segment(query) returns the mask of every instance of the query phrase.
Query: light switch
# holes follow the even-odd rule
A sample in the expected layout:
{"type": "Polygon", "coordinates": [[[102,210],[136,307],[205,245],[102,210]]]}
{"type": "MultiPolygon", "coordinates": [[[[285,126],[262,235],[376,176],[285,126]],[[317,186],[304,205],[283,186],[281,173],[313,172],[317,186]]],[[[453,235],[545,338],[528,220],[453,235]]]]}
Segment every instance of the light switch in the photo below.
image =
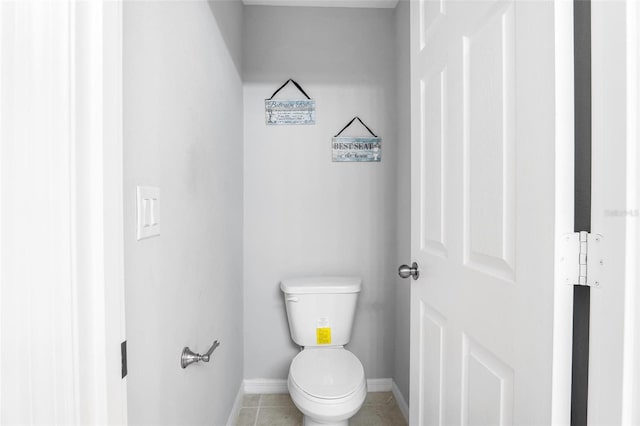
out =
{"type": "Polygon", "coordinates": [[[137,189],[137,240],[148,238],[160,235],[160,189],[156,187],[138,186],[137,189]]]}

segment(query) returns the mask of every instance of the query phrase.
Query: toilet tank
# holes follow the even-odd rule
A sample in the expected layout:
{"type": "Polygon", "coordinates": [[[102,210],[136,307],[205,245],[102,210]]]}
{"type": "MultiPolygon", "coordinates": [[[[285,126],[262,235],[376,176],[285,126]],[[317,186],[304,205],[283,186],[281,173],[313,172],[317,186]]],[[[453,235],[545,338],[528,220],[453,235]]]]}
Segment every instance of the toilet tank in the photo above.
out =
{"type": "Polygon", "coordinates": [[[283,280],[279,286],[283,292],[290,332],[293,341],[300,346],[306,347],[323,346],[345,346],[350,340],[358,295],[361,290],[362,280],[358,277],[304,277],[283,280]]]}

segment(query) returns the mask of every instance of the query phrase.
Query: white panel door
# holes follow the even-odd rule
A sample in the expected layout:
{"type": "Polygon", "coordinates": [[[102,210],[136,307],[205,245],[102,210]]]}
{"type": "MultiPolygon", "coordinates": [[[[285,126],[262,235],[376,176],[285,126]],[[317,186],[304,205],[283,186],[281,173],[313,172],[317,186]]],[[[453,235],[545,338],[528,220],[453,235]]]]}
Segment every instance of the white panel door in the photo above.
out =
{"type": "Polygon", "coordinates": [[[554,1],[475,1],[419,0],[411,3],[412,177],[412,260],[419,262],[421,277],[411,283],[411,425],[472,425],[545,424],[567,420],[570,340],[570,286],[555,287],[556,245],[561,234],[571,231],[572,204],[571,189],[573,179],[571,119],[571,30],[570,9],[564,14],[554,1]],[[554,340],[566,342],[554,346],[554,340]]]}

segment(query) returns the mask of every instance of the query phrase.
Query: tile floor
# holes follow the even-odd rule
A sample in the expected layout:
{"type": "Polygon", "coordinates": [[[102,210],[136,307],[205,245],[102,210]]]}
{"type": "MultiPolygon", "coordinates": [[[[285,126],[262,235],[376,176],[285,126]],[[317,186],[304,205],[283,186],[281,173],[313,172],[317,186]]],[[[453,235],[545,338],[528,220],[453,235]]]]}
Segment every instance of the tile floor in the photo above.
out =
{"type": "MultiPolygon", "coordinates": [[[[254,394],[245,396],[235,426],[301,426],[303,422],[303,415],[296,408],[288,394],[254,394]]],[[[350,421],[350,426],[406,426],[407,424],[391,392],[369,392],[362,408],[350,421]]]]}

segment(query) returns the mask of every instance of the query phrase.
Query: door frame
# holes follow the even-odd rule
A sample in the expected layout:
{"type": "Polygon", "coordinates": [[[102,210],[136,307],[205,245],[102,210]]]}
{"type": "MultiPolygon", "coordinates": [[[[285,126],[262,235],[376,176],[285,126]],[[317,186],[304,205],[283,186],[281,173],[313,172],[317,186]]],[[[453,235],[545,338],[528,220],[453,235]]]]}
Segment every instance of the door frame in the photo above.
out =
{"type": "Polygon", "coordinates": [[[122,374],[121,342],[125,341],[123,187],[123,0],[105,0],[86,2],[69,0],[72,18],[71,41],[72,52],[71,56],[72,114],[73,127],[72,154],[75,158],[72,172],[72,184],[75,188],[75,213],[71,223],[75,230],[75,272],[77,307],[76,332],[78,380],[78,424],[127,424],[127,380],[122,374]]]}
{"type": "MultiPolygon", "coordinates": [[[[624,271],[605,270],[602,288],[576,288],[573,322],[573,367],[571,425],[611,423],[634,424],[640,423],[640,408],[634,404],[640,394],[640,310],[640,292],[637,288],[640,271],[640,215],[638,211],[640,199],[640,150],[638,146],[640,111],[640,8],[635,0],[612,2],[601,0],[574,0],[566,3],[579,4],[583,9],[574,14],[581,28],[576,33],[576,66],[589,66],[592,70],[585,74],[576,68],[576,95],[583,95],[580,103],[576,101],[575,117],[568,117],[571,124],[576,123],[576,190],[572,197],[575,201],[575,231],[610,234],[605,246],[605,265],[614,263],[612,257],[623,259],[624,271]],[[610,370],[604,362],[611,362],[598,353],[598,343],[602,344],[604,334],[608,333],[607,328],[621,335],[615,342],[618,347],[623,374],[620,381],[602,381],[602,374],[615,376],[621,372],[610,370]],[[621,178],[604,180],[601,152],[608,147],[615,150],[625,175],[621,178]],[[624,196],[616,206],[604,204],[602,197],[603,185],[614,185],[624,189],[624,196]],[[606,209],[613,209],[612,216],[620,215],[626,230],[622,236],[612,226],[604,229],[601,216],[606,209]],[[605,385],[613,386],[615,395],[620,395],[619,404],[604,400],[598,393],[605,385]],[[611,107],[617,105],[625,111],[614,120],[603,112],[603,101],[611,107]],[[624,307],[620,307],[622,314],[612,313],[610,301],[624,293],[624,307]],[[603,51],[617,50],[607,61],[621,66],[613,68],[604,68],[603,51]],[[610,31],[611,26],[618,27],[620,31],[610,31]],[[618,296],[608,294],[616,289],[618,296]],[[592,215],[601,221],[593,222],[592,215]],[[591,359],[594,352],[598,359],[591,359]],[[591,384],[593,378],[598,384],[591,384]],[[599,408],[592,412],[589,408],[599,408]],[[593,99],[593,108],[589,103],[593,99]]],[[[556,419],[562,424],[569,424],[565,413],[556,419]]]]}
{"type": "Polygon", "coordinates": [[[121,375],[120,342],[125,339],[124,299],[122,79],[122,0],[100,0],[85,2],[74,0],[48,2],[25,0],[20,2],[0,2],[0,52],[0,128],[3,138],[0,152],[7,155],[0,164],[5,191],[0,199],[0,263],[11,264],[0,277],[0,300],[6,310],[0,321],[7,321],[0,330],[3,343],[9,343],[0,350],[4,389],[22,389],[7,399],[10,410],[0,404],[0,418],[13,422],[88,424],[127,424],[127,386],[121,375]],[[42,195],[47,198],[41,203],[52,211],[39,212],[46,217],[38,227],[33,226],[33,209],[42,195]],[[5,200],[21,202],[28,196],[36,201],[23,204],[2,205],[5,200]],[[11,327],[10,321],[20,321],[20,327],[11,327]],[[9,345],[16,342],[25,346],[16,348],[9,345]],[[12,370],[29,373],[27,378],[12,370]],[[25,268],[33,268],[34,273],[24,273],[25,268]]]}
{"type": "MultiPolygon", "coordinates": [[[[625,301],[625,324],[624,336],[625,348],[623,361],[624,369],[632,374],[624,376],[623,383],[622,420],[623,424],[640,424],[640,407],[633,402],[640,398],[640,333],[640,313],[637,309],[640,304],[640,291],[637,287],[640,276],[640,225],[638,221],[640,217],[636,216],[627,218],[629,232],[630,236],[627,241],[626,249],[627,269],[627,280],[626,284],[628,296],[625,301]]],[[[640,5],[634,0],[626,0],[627,24],[627,44],[626,48],[627,66],[627,138],[628,159],[627,184],[630,189],[627,193],[627,201],[629,206],[635,206],[637,215],[640,205],[640,151],[638,144],[640,132],[640,5]]]]}
{"type": "Polygon", "coordinates": [[[587,424],[640,424],[640,408],[635,403],[640,395],[640,293],[638,289],[640,242],[639,208],[640,196],[640,152],[638,148],[640,92],[638,84],[640,60],[640,8],[635,0],[606,1],[591,0],[592,15],[593,119],[592,192],[592,232],[602,234],[604,238],[605,267],[602,286],[591,289],[590,313],[589,382],[587,424]]]}

